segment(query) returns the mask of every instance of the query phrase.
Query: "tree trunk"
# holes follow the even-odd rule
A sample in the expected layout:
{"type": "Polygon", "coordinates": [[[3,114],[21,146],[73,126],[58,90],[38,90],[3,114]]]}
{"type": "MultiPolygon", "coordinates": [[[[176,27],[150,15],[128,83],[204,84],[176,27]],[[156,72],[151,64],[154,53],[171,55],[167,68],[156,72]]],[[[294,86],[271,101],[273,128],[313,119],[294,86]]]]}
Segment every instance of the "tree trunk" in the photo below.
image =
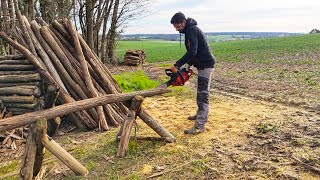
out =
{"type": "Polygon", "coordinates": [[[86,3],[86,30],[87,28],[86,35],[86,41],[90,48],[93,49],[94,49],[93,32],[93,12],[94,0],[87,0],[86,3]]]}
{"type": "Polygon", "coordinates": [[[32,124],[29,129],[28,134],[27,141],[24,153],[22,160],[22,164],[20,172],[20,177],[25,180],[32,180],[33,178],[33,170],[35,159],[36,154],[36,150],[35,133],[35,124],[32,124]]]}
{"type": "Polygon", "coordinates": [[[115,0],[115,4],[114,5],[112,19],[110,29],[110,35],[108,41],[108,50],[109,62],[114,63],[116,63],[117,62],[115,50],[115,45],[116,31],[117,27],[118,13],[119,4],[120,0],[115,0]]]}

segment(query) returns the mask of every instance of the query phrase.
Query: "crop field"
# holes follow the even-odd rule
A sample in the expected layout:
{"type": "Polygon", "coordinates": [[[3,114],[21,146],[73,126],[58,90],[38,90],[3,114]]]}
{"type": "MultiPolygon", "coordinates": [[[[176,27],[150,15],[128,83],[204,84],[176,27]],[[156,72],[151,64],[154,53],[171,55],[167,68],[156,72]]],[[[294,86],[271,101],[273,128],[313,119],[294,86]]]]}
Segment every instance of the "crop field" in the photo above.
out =
{"type": "MultiPolygon", "coordinates": [[[[304,58],[304,60],[312,59],[317,54],[314,52],[319,52],[320,42],[320,35],[314,34],[316,35],[309,35],[289,37],[246,40],[245,40],[210,43],[210,46],[214,54],[219,62],[233,62],[248,61],[262,63],[272,62],[272,60],[284,59],[286,63],[286,59],[290,63],[301,63],[301,61],[294,62],[294,57],[304,58]]],[[[131,49],[140,49],[145,50],[147,57],[147,62],[155,62],[174,61],[179,59],[184,52],[186,52],[183,40],[181,47],[178,41],[161,41],[143,40],[141,41],[119,41],[118,44],[117,52],[120,59],[124,56],[126,50],[131,49]]]]}

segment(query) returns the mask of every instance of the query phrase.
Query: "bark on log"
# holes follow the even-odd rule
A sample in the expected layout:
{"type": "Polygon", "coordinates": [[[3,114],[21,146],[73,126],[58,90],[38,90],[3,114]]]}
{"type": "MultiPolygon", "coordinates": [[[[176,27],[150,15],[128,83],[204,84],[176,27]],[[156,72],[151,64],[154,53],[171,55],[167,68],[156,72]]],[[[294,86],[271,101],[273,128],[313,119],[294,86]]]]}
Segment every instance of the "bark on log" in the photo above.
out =
{"type": "Polygon", "coordinates": [[[29,102],[29,104],[33,103],[35,99],[34,96],[0,96],[0,100],[4,103],[24,103],[28,104],[29,102]]]}
{"type": "Polygon", "coordinates": [[[18,55],[10,55],[0,56],[0,60],[23,60],[27,58],[25,56],[21,54],[16,54],[18,55]]]}
{"type": "Polygon", "coordinates": [[[24,83],[26,82],[23,82],[19,83],[1,83],[0,85],[1,89],[3,87],[8,87],[23,86],[38,86],[38,87],[40,86],[40,82],[30,82],[24,83]]]}
{"type": "MultiPolygon", "coordinates": [[[[65,53],[66,51],[57,38],[51,33],[49,28],[45,26],[42,26],[40,30],[42,35],[47,42],[51,47],[59,58],[59,62],[56,62],[59,66],[63,64],[63,67],[60,67],[60,69],[64,75],[63,80],[66,80],[65,84],[69,83],[69,87],[71,87],[78,96],[82,99],[87,99],[88,97],[84,91],[87,89],[83,89],[80,87],[85,87],[85,85],[83,81],[79,75],[70,62],[68,58],[65,53]]],[[[88,110],[90,114],[93,119],[98,119],[96,110],[94,109],[88,109],[88,110]]]]}
{"type": "Polygon", "coordinates": [[[145,110],[141,109],[139,113],[138,111],[138,116],[150,127],[159,135],[162,137],[167,137],[169,138],[171,142],[175,142],[176,140],[177,139],[158,122],[149,115],[145,110]]]}
{"type": "Polygon", "coordinates": [[[0,78],[0,83],[10,83],[23,82],[27,82],[40,81],[41,79],[40,75],[37,73],[33,73],[35,74],[21,75],[1,75],[0,78]]]}
{"type": "Polygon", "coordinates": [[[31,71],[36,69],[32,66],[34,65],[12,65],[8,66],[8,65],[1,64],[0,67],[0,71],[31,71]]]}
{"type": "Polygon", "coordinates": [[[131,104],[130,110],[131,112],[125,120],[123,124],[123,126],[120,141],[118,148],[117,156],[120,157],[124,157],[126,149],[127,149],[130,138],[131,131],[133,126],[133,124],[136,118],[136,114],[140,107],[143,100],[143,97],[139,96],[135,96],[132,101],[131,104]]]}
{"type": "Polygon", "coordinates": [[[67,91],[66,88],[63,83],[57,70],[53,64],[52,60],[53,61],[57,61],[57,57],[56,56],[51,49],[47,43],[41,35],[40,30],[41,27],[34,21],[31,22],[31,27],[41,46],[45,52],[44,53],[46,54],[43,54],[44,62],[48,69],[50,73],[56,81],[60,87],[67,91]],[[47,55],[48,57],[45,56],[47,55]]]}
{"type": "Polygon", "coordinates": [[[36,123],[35,133],[36,151],[34,166],[33,171],[33,176],[36,177],[40,171],[42,166],[43,161],[45,152],[44,146],[42,144],[42,140],[46,135],[47,124],[47,120],[43,118],[43,119],[38,120],[36,123]]]}
{"type": "Polygon", "coordinates": [[[36,152],[36,146],[34,128],[35,130],[35,126],[36,125],[32,124],[29,129],[28,133],[27,142],[25,148],[24,154],[22,160],[22,164],[20,172],[20,177],[23,179],[28,180],[32,180],[33,178],[33,170],[36,152]]]}
{"type": "Polygon", "coordinates": [[[33,112],[36,110],[32,109],[18,108],[7,108],[6,110],[10,112],[19,112],[26,113],[33,112]]]}
{"type": "Polygon", "coordinates": [[[8,104],[4,103],[4,106],[8,108],[19,108],[26,109],[35,110],[37,107],[41,106],[37,103],[30,104],[14,103],[10,103],[8,104]]]}
{"type": "Polygon", "coordinates": [[[144,97],[148,97],[163,94],[171,91],[170,90],[164,89],[152,89],[154,90],[143,91],[139,91],[131,93],[126,93],[114,95],[114,94],[93,98],[83,100],[71,103],[61,105],[50,109],[29,113],[23,115],[2,119],[0,122],[0,132],[1,132],[19,127],[35,122],[37,119],[42,118],[51,119],[58,116],[62,116],[70,113],[86,109],[107,104],[118,102],[122,102],[130,100],[137,95],[143,96],[144,97]]]}
{"type": "MultiPolygon", "coordinates": [[[[80,34],[78,34],[78,37],[80,41],[82,47],[87,60],[90,64],[91,66],[96,72],[99,77],[103,77],[102,80],[108,82],[103,82],[104,84],[104,86],[108,86],[109,91],[106,92],[114,94],[121,92],[121,90],[119,86],[111,74],[108,70],[97,57],[92,51],[80,34]],[[96,69],[100,68],[99,69],[99,70],[96,69]],[[103,74],[98,74],[101,73],[103,74]]],[[[56,29],[65,37],[71,39],[67,32],[64,28],[64,26],[57,21],[52,22],[52,26],[56,29]]],[[[64,20],[64,24],[66,21],[68,20],[64,20]]]]}
{"type": "Polygon", "coordinates": [[[37,97],[41,96],[40,95],[40,92],[39,87],[38,89],[35,85],[33,88],[27,88],[23,86],[16,86],[14,87],[0,87],[0,95],[14,95],[12,94],[21,95],[26,95],[28,96],[33,95],[37,97]]]}
{"type": "MultiPolygon", "coordinates": [[[[45,101],[44,108],[47,109],[54,107],[58,96],[59,90],[57,86],[51,84],[47,86],[45,96],[45,101]]],[[[56,133],[61,122],[61,121],[60,117],[56,117],[51,120],[48,120],[48,124],[47,133],[50,137],[53,137],[56,133]]]]}
{"type": "Polygon", "coordinates": [[[2,60],[1,59],[0,64],[12,65],[13,64],[20,65],[18,64],[23,65],[30,65],[30,62],[27,60],[2,60]]]}
{"type": "Polygon", "coordinates": [[[0,71],[0,75],[20,75],[33,74],[36,72],[34,71],[0,71]]]}
{"type": "Polygon", "coordinates": [[[48,136],[46,136],[42,138],[42,142],[43,146],[47,149],[60,160],[66,165],[73,171],[78,175],[86,176],[89,173],[87,169],[81,164],[72,156],[58,144],[53,140],[48,138],[48,136]]]}

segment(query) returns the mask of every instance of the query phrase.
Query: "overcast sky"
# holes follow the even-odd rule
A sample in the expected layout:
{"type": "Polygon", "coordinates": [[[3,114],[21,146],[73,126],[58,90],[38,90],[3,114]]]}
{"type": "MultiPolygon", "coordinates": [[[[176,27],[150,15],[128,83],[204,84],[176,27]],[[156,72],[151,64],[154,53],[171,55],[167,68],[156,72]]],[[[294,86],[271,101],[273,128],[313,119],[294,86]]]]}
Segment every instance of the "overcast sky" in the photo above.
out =
{"type": "Polygon", "coordinates": [[[192,17],[198,22],[198,26],[205,32],[301,32],[305,33],[309,32],[314,28],[320,29],[320,0],[152,0],[153,2],[150,8],[153,12],[152,14],[142,19],[136,20],[132,22],[131,26],[125,30],[125,34],[141,34],[146,33],[150,34],[163,33],[169,34],[173,33],[177,33],[170,23],[170,19],[176,12],[181,11],[188,17],[192,17]]]}

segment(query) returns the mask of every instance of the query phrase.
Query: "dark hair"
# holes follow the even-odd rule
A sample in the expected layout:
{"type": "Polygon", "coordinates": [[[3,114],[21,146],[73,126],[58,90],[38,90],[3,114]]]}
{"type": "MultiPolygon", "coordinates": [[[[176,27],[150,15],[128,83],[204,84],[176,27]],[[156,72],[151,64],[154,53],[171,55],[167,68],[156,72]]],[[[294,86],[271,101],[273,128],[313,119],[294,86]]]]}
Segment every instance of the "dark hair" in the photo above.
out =
{"type": "Polygon", "coordinates": [[[186,18],[184,14],[180,12],[179,12],[175,14],[174,15],[171,19],[171,24],[177,24],[182,23],[185,19],[186,21],[186,18]]]}

